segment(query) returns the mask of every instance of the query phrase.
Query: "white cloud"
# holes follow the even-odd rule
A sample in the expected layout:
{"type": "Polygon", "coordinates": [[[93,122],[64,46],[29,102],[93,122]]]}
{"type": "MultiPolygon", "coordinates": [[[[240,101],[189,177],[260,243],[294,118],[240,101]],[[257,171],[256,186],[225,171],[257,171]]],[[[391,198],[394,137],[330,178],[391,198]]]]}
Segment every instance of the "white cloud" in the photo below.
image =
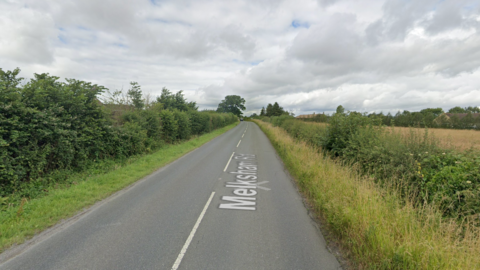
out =
{"type": "Polygon", "coordinates": [[[478,1],[470,0],[382,1],[324,0],[242,1],[136,1],[132,0],[82,1],[0,1],[0,69],[22,68],[24,78],[36,73],[47,72],[65,78],[75,78],[94,82],[115,89],[128,87],[130,81],[138,81],[146,93],[158,94],[164,86],[174,91],[185,90],[187,99],[197,101],[201,108],[214,108],[226,95],[235,94],[246,98],[248,113],[259,112],[260,108],[276,101],[282,106],[299,114],[314,112],[333,111],[340,104],[350,110],[377,111],[418,110],[428,107],[479,106],[480,76],[480,10],[478,1]]]}

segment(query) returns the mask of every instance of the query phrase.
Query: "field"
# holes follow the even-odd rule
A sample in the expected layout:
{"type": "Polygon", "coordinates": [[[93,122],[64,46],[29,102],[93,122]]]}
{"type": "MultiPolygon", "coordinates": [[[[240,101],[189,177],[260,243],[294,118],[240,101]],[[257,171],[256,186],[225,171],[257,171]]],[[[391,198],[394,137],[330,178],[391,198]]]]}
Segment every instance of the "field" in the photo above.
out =
{"type": "MultiPolygon", "coordinates": [[[[440,142],[440,146],[447,149],[460,150],[467,150],[472,148],[476,149],[480,149],[480,132],[475,130],[469,130],[447,129],[428,129],[428,133],[434,136],[440,142]]],[[[412,132],[419,132],[424,133],[426,129],[422,128],[417,128],[395,127],[395,132],[399,132],[407,136],[412,132]]]]}
{"type": "MultiPolygon", "coordinates": [[[[474,149],[480,149],[480,131],[474,130],[446,129],[430,128],[432,129],[418,128],[398,127],[394,127],[394,132],[399,133],[407,137],[413,133],[417,136],[423,136],[427,130],[429,136],[433,136],[442,148],[461,151],[465,150],[474,149]]],[[[329,125],[326,123],[307,122],[311,125],[320,128],[325,127],[325,128],[329,125]]]]}

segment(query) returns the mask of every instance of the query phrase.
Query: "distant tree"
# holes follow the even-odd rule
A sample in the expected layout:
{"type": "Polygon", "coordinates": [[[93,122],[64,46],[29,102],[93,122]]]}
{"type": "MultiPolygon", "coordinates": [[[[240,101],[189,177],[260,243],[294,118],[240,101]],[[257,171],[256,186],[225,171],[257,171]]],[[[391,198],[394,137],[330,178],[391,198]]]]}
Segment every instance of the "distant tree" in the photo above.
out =
{"type": "Polygon", "coordinates": [[[269,103],[267,106],[265,115],[269,117],[272,116],[274,115],[272,115],[273,113],[273,105],[269,103]]]}
{"type": "Polygon", "coordinates": [[[266,112],[265,114],[265,107],[262,107],[260,114],[260,116],[265,116],[266,112]]]}
{"type": "Polygon", "coordinates": [[[250,115],[251,118],[259,116],[255,113],[251,114],[253,115],[250,115]]]}
{"type": "Polygon", "coordinates": [[[246,100],[237,95],[227,95],[224,100],[220,101],[222,102],[218,104],[217,112],[229,113],[233,113],[239,117],[244,113],[241,112],[246,109],[244,105],[246,100]]]}
{"type": "Polygon", "coordinates": [[[143,100],[142,97],[142,93],[140,85],[136,82],[130,82],[131,88],[127,91],[127,95],[128,95],[133,105],[136,109],[143,109],[144,105],[145,105],[143,100]]]}
{"type": "Polygon", "coordinates": [[[480,107],[476,106],[474,107],[470,106],[465,108],[466,112],[476,113],[480,113],[480,107]]]}
{"type": "Polygon", "coordinates": [[[466,110],[465,109],[458,106],[457,106],[453,108],[452,108],[447,112],[451,113],[466,113],[466,110]]]}
{"type": "Polygon", "coordinates": [[[340,114],[344,113],[345,110],[343,106],[341,105],[339,105],[336,110],[336,113],[340,114]]]}
{"type": "Polygon", "coordinates": [[[443,109],[441,108],[426,108],[428,109],[424,109],[419,112],[425,115],[430,114],[428,113],[432,113],[435,117],[437,117],[443,113],[444,113],[443,109]]]}
{"type": "Polygon", "coordinates": [[[157,98],[157,102],[163,104],[163,108],[166,109],[171,109],[169,110],[177,109],[181,111],[187,111],[192,110],[196,111],[198,110],[198,106],[196,106],[196,102],[187,102],[187,101],[184,97],[183,91],[181,90],[174,94],[171,91],[164,87],[162,90],[161,96],[157,98]]]}
{"type": "Polygon", "coordinates": [[[284,107],[279,106],[279,105],[276,101],[272,107],[272,116],[279,116],[285,113],[284,109],[282,108],[284,107]]]}

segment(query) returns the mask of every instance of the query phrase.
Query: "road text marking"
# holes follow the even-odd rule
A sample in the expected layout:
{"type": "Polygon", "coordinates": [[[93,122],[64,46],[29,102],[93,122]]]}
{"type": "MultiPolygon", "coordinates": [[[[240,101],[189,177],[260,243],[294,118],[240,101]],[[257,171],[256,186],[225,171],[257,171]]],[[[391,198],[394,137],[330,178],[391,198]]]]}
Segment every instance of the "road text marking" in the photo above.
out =
{"type": "Polygon", "coordinates": [[[222,196],[221,199],[225,202],[220,204],[219,209],[242,210],[256,210],[256,200],[257,190],[260,189],[269,191],[270,189],[261,185],[268,183],[268,181],[264,181],[258,182],[257,172],[258,168],[255,155],[249,154],[237,154],[234,158],[237,163],[237,170],[229,174],[235,174],[235,180],[231,182],[227,182],[225,187],[233,189],[232,193],[237,196],[222,196]]]}
{"type": "Polygon", "coordinates": [[[224,169],[224,172],[227,170],[228,166],[231,161],[233,156],[235,153],[236,152],[233,152],[229,160],[224,169]]]}
{"type": "Polygon", "coordinates": [[[194,236],[199,225],[202,220],[209,205],[215,193],[216,192],[212,192],[212,193],[201,213],[189,236],[175,262],[171,269],[173,270],[177,270],[189,246],[194,236]]]}

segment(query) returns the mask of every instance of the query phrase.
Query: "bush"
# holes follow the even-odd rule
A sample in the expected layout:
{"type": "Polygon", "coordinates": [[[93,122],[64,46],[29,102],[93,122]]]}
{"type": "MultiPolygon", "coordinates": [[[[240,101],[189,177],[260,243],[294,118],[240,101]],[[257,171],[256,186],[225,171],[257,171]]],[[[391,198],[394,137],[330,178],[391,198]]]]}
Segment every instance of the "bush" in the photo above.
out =
{"type": "Polygon", "coordinates": [[[160,112],[160,116],[161,120],[163,137],[167,142],[172,143],[176,141],[178,134],[178,124],[175,118],[175,116],[173,112],[168,110],[164,110],[160,112]]]}
{"type": "Polygon", "coordinates": [[[191,134],[190,121],[186,112],[183,112],[176,110],[174,112],[175,121],[176,119],[178,126],[177,138],[180,140],[185,140],[189,139],[191,134]]]}
{"type": "Polygon", "coordinates": [[[270,122],[275,126],[280,126],[284,123],[283,122],[289,119],[294,119],[294,117],[289,115],[283,115],[279,116],[273,116],[270,118],[270,122]]]}
{"type": "MultiPolygon", "coordinates": [[[[429,136],[428,130],[421,132],[412,131],[407,135],[396,133],[391,129],[380,125],[377,118],[371,118],[358,114],[336,114],[331,119],[330,125],[308,123],[294,119],[286,119],[280,126],[296,139],[306,141],[312,145],[349,164],[353,164],[361,173],[371,176],[379,185],[394,186],[403,196],[407,196],[419,204],[428,203],[436,204],[446,217],[462,218],[480,213],[480,159],[478,153],[473,152],[457,153],[439,148],[435,139],[429,136]]],[[[277,121],[272,117],[272,122],[277,121]]]]}

